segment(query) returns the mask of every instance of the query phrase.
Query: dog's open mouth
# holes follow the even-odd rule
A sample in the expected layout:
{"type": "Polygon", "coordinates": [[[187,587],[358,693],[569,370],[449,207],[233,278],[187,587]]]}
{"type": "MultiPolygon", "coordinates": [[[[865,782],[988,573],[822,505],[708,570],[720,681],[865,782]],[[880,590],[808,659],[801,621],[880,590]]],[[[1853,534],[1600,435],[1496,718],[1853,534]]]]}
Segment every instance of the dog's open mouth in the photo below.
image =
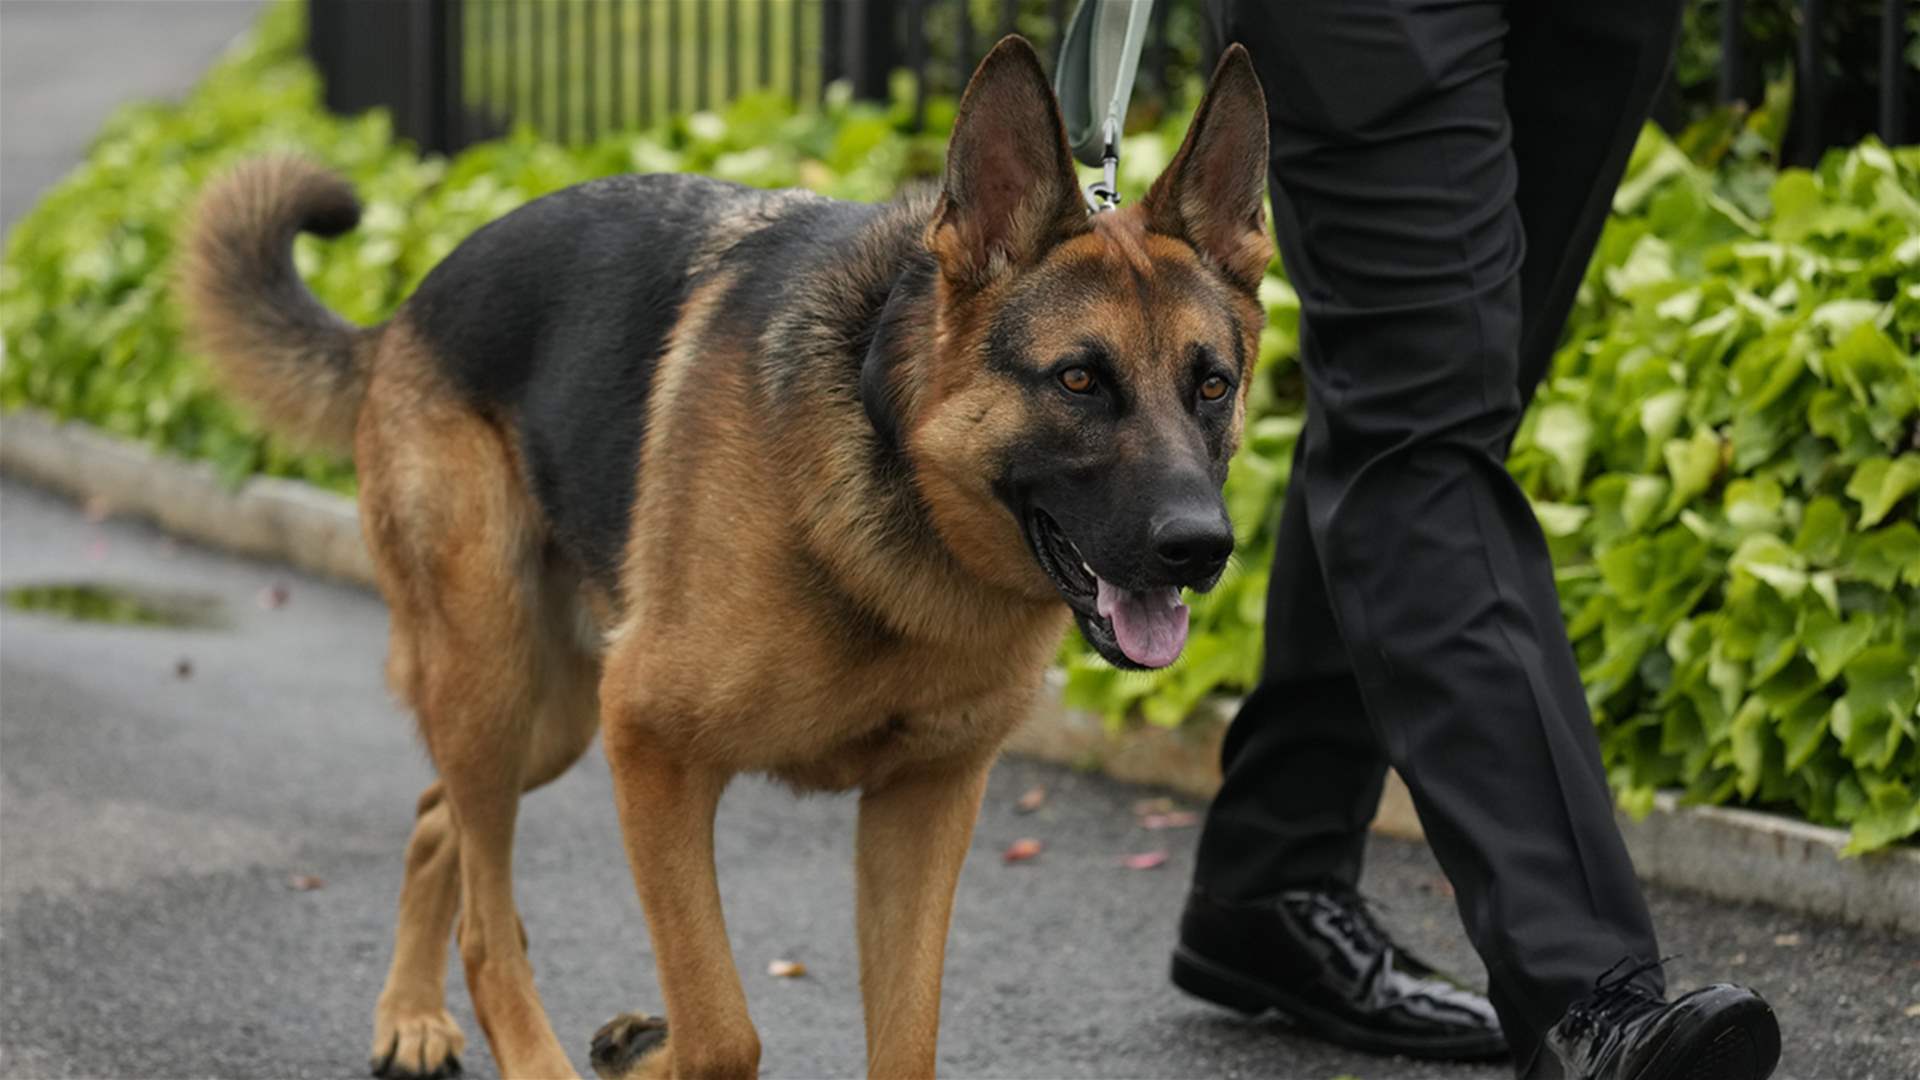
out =
{"type": "Polygon", "coordinates": [[[1036,509],[1027,518],[1028,540],[1041,566],[1074,613],[1088,642],[1110,661],[1121,667],[1162,668],[1179,657],[1187,637],[1189,612],[1176,587],[1166,586],[1137,590],[1122,588],[1099,576],[1050,516],[1036,509]]]}

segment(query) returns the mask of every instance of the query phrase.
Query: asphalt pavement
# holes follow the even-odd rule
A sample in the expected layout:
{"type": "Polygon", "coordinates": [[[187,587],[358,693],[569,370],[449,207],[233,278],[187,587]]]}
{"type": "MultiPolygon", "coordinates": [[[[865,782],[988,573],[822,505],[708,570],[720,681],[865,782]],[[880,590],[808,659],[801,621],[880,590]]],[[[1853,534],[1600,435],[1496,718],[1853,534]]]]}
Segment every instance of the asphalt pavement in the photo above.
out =
{"type": "Polygon", "coordinates": [[[227,44],[254,22],[262,0],[0,0],[0,231],[5,231],[31,206],[38,195],[78,162],[99,126],[119,104],[133,99],[181,96],[227,44]]]}
{"type": "MultiPolygon", "coordinates": [[[[371,1007],[381,985],[412,802],[430,776],[411,724],[382,686],[386,615],[376,596],[268,564],[207,552],[8,481],[0,484],[0,586],[117,585],[193,624],[171,627],[81,621],[5,608],[0,623],[0,1074],[6,1077],[351,1077],[363,1071],[371,1007]]],[[[996,770],[957,902],[947,970],[941,1065],[947,1075],[1013,1077],[1237,1077],[1493,1080],[1504,1068],[1435,1066],[1341,1051],[1183,999],[1164,978],[1174,924],[1192,864],[1195,829],[1144,829],[1135,806],[1158,793],[1039,763],[1007,759],[996,770]],[[1027,836],[1044,843],[1037,859],[1008,865],[1001,852],[1027,836]],[[1157,869],[1126,869],[1123,856],[1160,850],[1169,856],[1157,869]],[[1047,800],[1027,815],[1015,803],[1036,786],[1047,800]]],[[[795,796],[772,784],[744,779],[726,795],[718,826],[719,867],[731,934],[772,1077],[851,1076],[864,1062],[852,927],[852,799],[795,796]],[[804,963],[801,979],[769,977],[772,960],[804,963]]],[[[1773,996],[1788,1034],[1783,1078],[1909,1080],[1919,1074],[1920,942],[1837,927],[1811,918],[1657,891],[1652,900],[1680,987],[1728,974],[1773,996]]],[[[661,1009],[645,930],[620,845],[605,761],[596,750],[565,778],[527,799],[517,852],[518,888],[540,988],[561,1037],[583,1070],[590,1033],[617,1011],[661,1009]]],[[[1460,933],[1446,884],[1423,845],[1376,839],[1364,885],[1410,948],[1477,981],[1485,977],[1460,933]]],[[[451,1007],[469,1036],[469,1072],[494,1074],[454,961],[450,966],[451,1007]]]]}

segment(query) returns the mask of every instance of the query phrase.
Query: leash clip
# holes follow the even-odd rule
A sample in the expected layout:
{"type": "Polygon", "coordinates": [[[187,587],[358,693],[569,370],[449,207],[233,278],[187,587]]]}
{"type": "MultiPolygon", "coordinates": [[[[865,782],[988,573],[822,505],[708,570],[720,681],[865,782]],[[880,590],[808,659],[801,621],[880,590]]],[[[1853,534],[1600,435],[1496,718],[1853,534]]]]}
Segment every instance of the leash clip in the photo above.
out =
{"type": "Polygon", "coordinates": [[[1102,163],[1103,178],[1087,186],[1085,194],[1090,214],[1116,210],[1122,200],[1117,187],[1117,167],[1119,155],[1119,138],[1118,125],[1110,118],[1104,125],[1102,163]]]}

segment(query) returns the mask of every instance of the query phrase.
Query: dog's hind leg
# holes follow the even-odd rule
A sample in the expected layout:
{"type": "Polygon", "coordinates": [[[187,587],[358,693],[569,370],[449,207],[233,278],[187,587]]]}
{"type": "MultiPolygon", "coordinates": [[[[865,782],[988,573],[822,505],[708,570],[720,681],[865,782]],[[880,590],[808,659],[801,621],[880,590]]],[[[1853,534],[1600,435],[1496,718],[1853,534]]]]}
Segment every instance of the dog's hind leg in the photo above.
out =
{"type": "Polygon", "coordinates": [[[443,785],[436,781],[420,796],[414,830],[407,849],[405,878],[401,889],[395,948],[387,979],[376,1006],[370,1065],[373,1075],[394,1080],[421,1080],[458,1074],[465,1038],[444,1005],[447,944],[459,902],[458,843],[443,785]]]}
{"type": "Polygon", "coordinates": [[[861,795],[857,830],[857,920],[862,993],[867,1033],[869,1078],[903,1079],[934,1076],[945,947],[956,885],[985,789],[990,759],[953,763],[893,778],[861,795]]]}
{"type": "MultiPolygon", "coordinates": [[[[424,969],[443,952],[450,878],[458,881],[459,946],[474,1009],[504,1076],[552,1078],[573,1075],[574,1068],[555,1037],[534,985],[510,878],[514,831],[522,789],[557,775],[583,750],[598,719],[593,697],[597,667],[572,652],[555,653],[555,642],[578,642],[572,627],[554,634],[556,604],[543,528],[517,471],[511,438],[423,380],[383,391],[383,379],[401,380],[411,357],[396,345],[377,371],[358,435],[363,528],[394,618],[388,672],[395,689],[413,708],[445,793],[416,826],[417,864],[410,864],[395,965],[411,979],[411,990],[389,988],[431,1006],[435,982],[424,969]],[[442,851],[441,809],[458,854],[442,851]]],[[[451,1057],[419,1063],[431,1072],[451,1069],[451,1057]]]]}
{"type": "Polygon", "coordinates": [[[614,779],[616,800],[626,846],[654,948],[661,990],[672,1027],[670,1038],[660,1020],[629,1014],[606,1024],[594,1038],[593,1064],[600,1076],[633,1080],[672,1077],[742,1078],[756,1076],[761,1050],[726,934],[715,868],[713,826],[719,799],[729,778],[725,772],[684,763],[610,710],[603,721],[605,748],[614,779]]]}
{"type": "MultiPolygon", "coordinates": [[[[406,854],[406,874],[401,890],[394,954],[384,988],[376,1006],[371,1065],[373,1075],[391,1080],[417,1080],[458,1075],[465,1038],[444,1005],[447,946],[458,911],[460,894],[459,845],[443,783],[436,781],[420,796],[415,827],[406,854]]],[[[529,792],[564,773],[584,753],[598,724],[591,702],[554,693],[536,727],[522,792],[529,792]]],[[[591,677],[582,676],[575,685],[592,688],[591,677]]],[[[584,667],[591,662],[582,656],[574,661],[584,667]]]]}

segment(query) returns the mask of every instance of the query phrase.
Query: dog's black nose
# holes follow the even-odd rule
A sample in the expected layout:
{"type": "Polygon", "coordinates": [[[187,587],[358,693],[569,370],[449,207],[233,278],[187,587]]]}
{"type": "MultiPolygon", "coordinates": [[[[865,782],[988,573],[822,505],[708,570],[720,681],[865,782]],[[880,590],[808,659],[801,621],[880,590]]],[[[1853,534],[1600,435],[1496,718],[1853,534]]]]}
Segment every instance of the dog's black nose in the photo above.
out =
{"type": "Polygon", "coordinates": [[[1172,514],[1155,521],[1151,529],[1150,540],[1154,554],[1167,574],[1182,585],[1208,582],[1220,572],[1235,546],[1230,521],[1218,510],[1205,511],[1196,509],[1172,514]]]}

